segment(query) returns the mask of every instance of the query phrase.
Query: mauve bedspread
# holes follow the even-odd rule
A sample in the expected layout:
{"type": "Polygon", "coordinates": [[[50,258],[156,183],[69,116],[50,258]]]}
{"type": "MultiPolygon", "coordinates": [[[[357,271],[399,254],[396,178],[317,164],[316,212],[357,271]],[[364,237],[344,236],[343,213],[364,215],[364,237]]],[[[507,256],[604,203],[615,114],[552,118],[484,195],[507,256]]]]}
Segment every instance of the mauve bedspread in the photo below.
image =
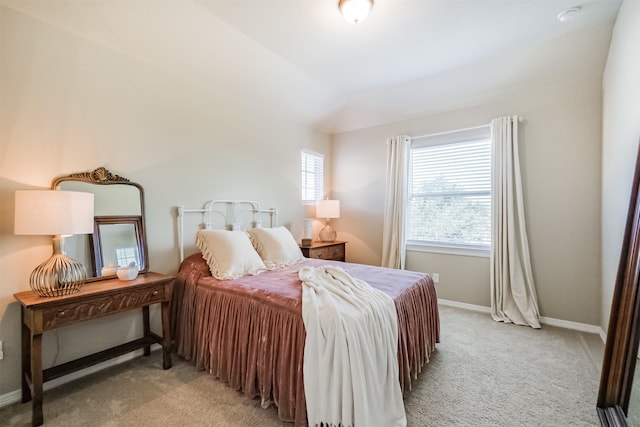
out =
{"type": "Polygon", "coordinates": [[[280,419],[302,426],[306,425],[306,407],[303,377],[303,354],[306,335],[301,313],[301,284],[296,272],[302,265],[315,266],[335,262],[353,276],[364,280],[372,286],[385,292],[394,299],[398,317],[398,359],[401,390],[409,389],[412,381],[429,361],[429,357],[439,339],[439,317],[435,287],[429,276],[419,273],[356,264],[310,259],[291,267],[226,281],[217,280],[211,276],[207,264],[199,253],[190,256],[183,261],[174,284],[174,296],[171,303],[172,320],[171,325],[177,353],[195,364],[198,369],[204,369],[250,397],[260,396],[264,407],[273,402],[277,406],[280,419]]]}

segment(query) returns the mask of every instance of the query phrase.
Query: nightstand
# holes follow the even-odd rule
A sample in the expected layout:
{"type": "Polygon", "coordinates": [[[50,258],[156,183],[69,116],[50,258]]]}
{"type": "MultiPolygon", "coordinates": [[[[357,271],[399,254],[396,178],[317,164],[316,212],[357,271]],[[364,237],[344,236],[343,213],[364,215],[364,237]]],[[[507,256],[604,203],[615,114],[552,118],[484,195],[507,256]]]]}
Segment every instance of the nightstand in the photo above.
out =
{"type": "Polygon", "coordinates": [[[300,245],[303,255],[308,258],[319,259],[342,261],[345,262],[346,252],[346,241],[323,242],[317,241],[309,245],[300,245]]]}
{"type": "Polygon", "coordinates": [[[76,293],[54,297],[41,297],[34,291],[21,292],[13,296],[21,303],[22,323],[22,403],[32,400],[32,425],[37,426],[43,424],[43,383],[67,374],[96,364],[138,349],[144,349],[144,355],[149,356],[151,344],[160,343],[163,348],[163,369],[171,368],[169,317],[169,307],[174,277],[148,272],[131,281],[122,281],[118,279],[110,279],[87,283],[76,293]],[[42,365],[42,336],[43,332],[89,320],[114,314],[139,308],[143,317],[143,337],[112,348],[43,370],[42,365]],[[160,302],[162,313],[162,337],[150,331],[149,306],[160,302]]]}

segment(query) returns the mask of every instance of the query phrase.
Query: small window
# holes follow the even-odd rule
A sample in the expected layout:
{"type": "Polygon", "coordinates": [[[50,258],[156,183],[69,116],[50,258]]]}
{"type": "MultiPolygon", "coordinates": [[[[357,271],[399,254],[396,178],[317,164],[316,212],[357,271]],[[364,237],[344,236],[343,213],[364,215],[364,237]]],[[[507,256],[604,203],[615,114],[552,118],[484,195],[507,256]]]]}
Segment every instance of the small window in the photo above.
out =
{"type": "Polygon", "coordinates": [[[477,131],[472,134],[454,133],[414,141],[411,148],[409,171],[407,222],[407,244],[451,248],[489,250],[491,243],[491,147],[490,130],[483,128],[482,132],[477,131]]]}
{"type": "Polygon", "coordinates": [[[304,204],[315,204],[317,200],[322,200],[324,192],[323,183],[323,165],[324,155],[311,151],[303,150],[301,153],[301,197],[304,204]]]}

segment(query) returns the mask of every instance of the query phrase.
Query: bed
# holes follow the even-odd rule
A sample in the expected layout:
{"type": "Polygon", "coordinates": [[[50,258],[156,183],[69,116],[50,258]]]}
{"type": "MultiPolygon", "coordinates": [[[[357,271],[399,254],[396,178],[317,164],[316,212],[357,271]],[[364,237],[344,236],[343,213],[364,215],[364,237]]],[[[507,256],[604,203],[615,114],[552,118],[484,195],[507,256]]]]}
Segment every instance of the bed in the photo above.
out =
{"type": "MultiPolygon", "coordinates": [[[[290,265],[276,266],[260,274],[221,279],[213,278],[206,250],[189,255],[182,261],[174,283],[174,294],[171,305],[172,320],[171,325],[176,352],[185,359],[250,397],[260,397],[263,408],[275,404],[280,419],[301,426],[307,425],[306,405],[303,372],[303,358],[306,333],[302,317],[301,286],[297,273],[301,267],[328,264],[340,265],[350,275],[364,280],[373,287],[383,291],[393,298],[398,318],[398,358],[400,390],[407,390],[425,366],[439,339],[439,320],[436,291],[432,279],[425,274],[350,263],[305,259],[290,265]]],[[[231,217],[229,228],[236,228],[237,213],[229,214],[228,207],[224,216],[231,217]]],[[[252,205],[249,211],[259,214],[260,209],[252,205]]],[[[212,226],[205,218],[205,228],[212,226]]]]}

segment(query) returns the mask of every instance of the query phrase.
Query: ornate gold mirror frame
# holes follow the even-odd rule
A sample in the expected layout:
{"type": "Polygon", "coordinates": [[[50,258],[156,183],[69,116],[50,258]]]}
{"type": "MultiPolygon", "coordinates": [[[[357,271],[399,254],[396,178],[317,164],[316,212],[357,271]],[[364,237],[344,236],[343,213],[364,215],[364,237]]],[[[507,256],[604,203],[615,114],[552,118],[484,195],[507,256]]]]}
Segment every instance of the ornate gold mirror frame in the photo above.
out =
{"type": "MultiPolygon", "coordinates": [[[[104,229],[100,230],[100,226],[111,225],[122,225],[122,227],[112,227],[121,231],[125,228],[130,235],[120,237],[121,241],[132,242],[129,246],[135,247],[138,253],[138,265],[141,273],[148,271],[148,252],[145,229],[145,222],[144,191],[142,186],[118,175],[113,174],[103,166],[93,170],[55,178],[50,187],[55,190],[61,189],[94,193],[96,207],[95,211],[96,227],[98,231],[88,237],[84,236],[72,236],[81,239],[87,239],[75,245],[79,253],[72,257],[77,260],[84,260],[86,269],[89,277],[87,281],[101,280],[114,275],[102,276],[102,269],[113,257],[105,257],[107,246],[111,250],[118,243],[109,243],[104,240],[109,238],[104,229]]],[[[65,245],[68,249],[73,250],[74,244],[65,245]]]]}
{"type": "Polygon", "coordinates": [[[627,417],[638,351],[639,337],[639,327],[640,297],[639,293],[640,223],[640,147],[639,147],[632,187],[625,231],[612,302],[597,405],[599,418],[603,426],[627,426],[627,417]]]}

